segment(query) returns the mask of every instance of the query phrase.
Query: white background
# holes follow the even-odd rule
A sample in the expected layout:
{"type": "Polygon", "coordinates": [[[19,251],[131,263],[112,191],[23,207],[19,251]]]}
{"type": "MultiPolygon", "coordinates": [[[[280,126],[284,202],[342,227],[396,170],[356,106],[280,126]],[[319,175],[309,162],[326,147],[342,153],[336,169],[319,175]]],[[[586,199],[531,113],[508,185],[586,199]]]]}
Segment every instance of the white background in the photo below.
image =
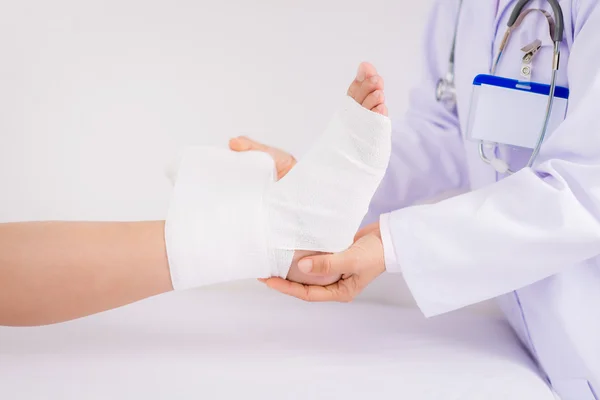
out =
{"type": "Polygon", "coordinates": [[[171,188],[162,171],[179,147],[191,144],[226,145],[227,139],[243,133],[301,155],[326,124],[362,60],[372,61],[386,79],[390,110],[400,116],[405,105],[407,90],[419,71],[419,49],[429,1],[365,0],[113,0],[91,1],[69,0],[0,0],[0,221],[54,219],[129,220],[165,218],[171,188]]]}
{"type": "MultiPolygon", "coordinates": [[[[365,0],[114,0],[92,1],[70,0],[0,0],[0,222],[31,220],[125,220],[164,219],[171,191],[163,169],[182,146],[193,144],[225,146],[229,138],[243,133],[301,156],[315,137],[322,131],[362,60],[372,61],[386,80],[386,93],[392,118],[401,116],[406,105],[408,90],[419,76],[421,40],[430,1],[365,0]]],[[[410,300],[399,279],[382,279],[366,294],[405,302],[410,300]]]]}

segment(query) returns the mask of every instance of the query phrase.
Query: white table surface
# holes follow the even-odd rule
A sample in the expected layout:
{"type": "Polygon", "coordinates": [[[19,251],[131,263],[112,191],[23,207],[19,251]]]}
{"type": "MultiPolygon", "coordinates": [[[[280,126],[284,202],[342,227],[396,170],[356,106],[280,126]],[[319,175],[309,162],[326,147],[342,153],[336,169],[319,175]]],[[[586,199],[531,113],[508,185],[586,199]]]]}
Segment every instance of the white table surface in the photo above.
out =
{"type": "Polygon", "coordinates": [[[460,312],[428,320],[424,319],[418,311],[395,306],[361,302],[350,304],[309,304],[282,296],[257,284],[229,289],[206,289],[165,295],[105,313],[58,325],[35,328],[0,328],[0,399],[24,399],[298,399],[503,399],[552,400],[551,395],[529,359],[503,321],[493,317],[460,312]]]}

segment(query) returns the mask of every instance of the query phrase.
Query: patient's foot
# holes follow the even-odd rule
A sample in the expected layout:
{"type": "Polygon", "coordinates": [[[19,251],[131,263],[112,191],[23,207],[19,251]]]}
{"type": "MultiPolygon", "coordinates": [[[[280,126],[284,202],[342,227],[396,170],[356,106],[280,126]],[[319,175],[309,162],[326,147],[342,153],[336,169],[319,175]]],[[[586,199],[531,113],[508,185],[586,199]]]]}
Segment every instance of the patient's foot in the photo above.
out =
{"type": "MultiPolygon", "coordinates": [[[[388,112],[385,102],[383,78],[379,76],[374,66],[366,62],[360,64],[355,78],[351,83],[346,94],[363,107],[373,112],[386,116],[388,112]]],[[[240,152],[249,151],[258,151],[267,153],[274,159],[277,171],[278,179],[283,178],[297,164],[293,156],[279,149],[267,146],[246,137],[239,137],[231,140],[229,144],[231,150],[240,152]]],[[[341,276],[317,276],[304,274],[297,267],[297,263],[300,259],[318,253],[313,251],[301,250],[293,252],[288,251],[281,263],[293,256],[289,270],[287,274],[287,279],[296,282],[312,285],[327,285],[338,281],[341,276]]],[[[368,187],[362,188],[356,189],[368,191],[368,187]]],[[[330,150],[335,150],[335,144],[330,150]]]]}
{"type": "Polygon", "coordinates": [[[391,149],[391,126],[387,117],[387,110],[383,91],[384,83],[373,66],[363,62],[348,90],[348,98],[323,135],[305,156],[285,177],[275,184],[266,197],[270,217],[269,226],[272,258],[280,275],[301,283],[327,285],[338,280],[340,276],[320,277],[308,276],[297,270],[296,263],[299,259],[315,252],[335,252],[345,250],[350,244],[366,212],[372,196],[379,185],[388,163],[391,149]]]}
{"type": "MultiPolygon", "coordinates": [[[[364,62],[359,65],[356,77],[349,86],[347,94],[365,108],[376,113],[387,116],[388,110],[385,103],[384,86],[384,80],[378,74],[374,66],[369,63],[364,62]]],[[[295,251],[293,261],[287,276],[287,280],[310,285],[328,285],[337,282],[341,276],[320,276],[308,275],[299,270],[296,263],[302,258],[316,254],[316,252],[306,251],[295,251]]],[[[240,138],[238,142],[234,142],[233,150],[241,151],[239,144],[243,142],[245,150],[253,150],[264,151],[270,154],[276,159],[294,159],[291,155],[286,156],[281,150],[271,148],[245,138],[240,138]]],[[[286,170],[284,174],[278,174],[280,178],[289,172],[290,168],[286,170]]]]}
{"type": "MultiPolygon", "coordinates": [[[[337,281],[339,276],[320,277],[306,276],[296,268],[297,260],[310,254],[339,252],[350,246],[369,205],[370,201],[386,170],[391,150],[391,127],[384,101],[382,80],[371,65],[363,63],[341,105],[325,132],[296,166],[290,156],[285,163],[276,161],[279,176],[287,169],[289,173],[274,183],[273,164],[262,154],[237,155],[203,147],[191,148],[186,151],[177,174],[177,182],[165,227],[165,237],[174,289],[181,289],[247,278],[285,277],[303,283],[324,285],[337,281]]],[[[263,147],[256,149],[234,140],[229,145],[237,151],[258,150],[274,155],[263,147]]]]}

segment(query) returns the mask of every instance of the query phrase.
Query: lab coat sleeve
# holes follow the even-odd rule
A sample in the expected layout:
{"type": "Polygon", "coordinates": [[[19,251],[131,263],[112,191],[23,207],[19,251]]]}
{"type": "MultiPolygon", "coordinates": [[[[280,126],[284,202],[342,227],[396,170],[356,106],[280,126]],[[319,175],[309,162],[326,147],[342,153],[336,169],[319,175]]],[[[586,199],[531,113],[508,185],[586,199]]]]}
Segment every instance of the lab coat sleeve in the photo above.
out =
{"type": "MultiPolygon", "coordinates": [[[[449,67],[449,55],[452,44],[455,17],[458,10],[458,0],[437,0],[431,12],[425,33],[423,75],[416,87],[410,94],[409,107],[404,117],[392,123],[392,153],[387,172],[373,198],[362,225],[377,221],[381,214],[409,205],[447,191],[466,188],[468,184],[464,152],[457,113],[449,110],[441,103],[437,102],[435,96],[438,79],[445,76],[449,67]]],[[[405,62],[410,63],[411,55],[407,53],[405,62]]]]}
{"type": "Polygon", "coordinates": [[[412,293],[424,314],[430,316],[450,311],[513,291],[558,273],[565,269],[600,255],[600,74],[600,7],[596,7],[580,28],[571,50],[568,75],[571,93],[568,116],[561,126],[548,137],[533,168],[526,168],[507,178],[482,189],[433,205],[411,207],[391,213],[389,217],[390,231],[399,265],[412,293]]]}

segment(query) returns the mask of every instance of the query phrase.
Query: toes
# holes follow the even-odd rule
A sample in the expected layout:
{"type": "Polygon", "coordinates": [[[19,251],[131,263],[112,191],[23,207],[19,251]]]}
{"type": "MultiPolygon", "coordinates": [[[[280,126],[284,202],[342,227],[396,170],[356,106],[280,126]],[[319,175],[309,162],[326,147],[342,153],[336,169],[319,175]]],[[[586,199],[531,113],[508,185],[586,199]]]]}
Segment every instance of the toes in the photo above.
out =
{"type": "Polygon", "coordinates": [[[290,154],[282,150],[268,146],[244,136],[239,136],[241,137],[234,138],[229,141],[229,145],[230,149],[237,152],[256,151],[263,152],[269,155],[274,160],[277,173],[277,178],[280,179],[288,173],[296,164],[296,159],[290,154]]]}
{"type": "Polygon", "coordinates": [[[352,97],[360,104],[363,104],[367,97],[372,93],[378,90],[384,90],[384,82],[382,77],[375,75],[363,81],[361,85],[356,91],[352,97]]]}
{"type": "Polygon", "coordinates": [[[385,98],[383,90],[376,90],[368,95],[362,104],[363,107],[369,110],[371,110],[380,105],[384,104],[385,102],[385,98]]]}
{"type": "Polygon", "coordinates": [[[388,116],[388,109],[386,105],[385,104],[381,104],[370,110],[372,111],[379,114],[386,116],[388,116]]]}

